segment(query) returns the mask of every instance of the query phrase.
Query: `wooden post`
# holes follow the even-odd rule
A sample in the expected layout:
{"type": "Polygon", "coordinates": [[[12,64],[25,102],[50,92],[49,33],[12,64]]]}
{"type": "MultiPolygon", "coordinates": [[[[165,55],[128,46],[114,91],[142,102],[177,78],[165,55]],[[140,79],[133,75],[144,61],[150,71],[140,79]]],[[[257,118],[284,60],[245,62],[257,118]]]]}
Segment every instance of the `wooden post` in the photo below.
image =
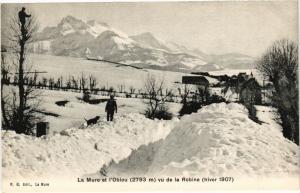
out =
{"type": "Polygon", "coordinates": [[[41,136],[49,134],[49,122],[38,122],[36,126],[36,137],[41,137],[41,136]]]}

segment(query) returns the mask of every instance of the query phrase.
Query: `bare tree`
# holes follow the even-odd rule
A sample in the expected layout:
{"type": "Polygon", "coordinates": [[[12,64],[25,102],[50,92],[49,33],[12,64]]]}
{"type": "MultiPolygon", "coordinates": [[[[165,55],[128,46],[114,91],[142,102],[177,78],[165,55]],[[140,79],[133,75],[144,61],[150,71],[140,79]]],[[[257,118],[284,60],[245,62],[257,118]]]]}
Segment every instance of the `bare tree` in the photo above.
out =
{"type": "Polygon", "coordinates": [[[117,85],[118,91],[120,93],[121,93],[125,90],[125,86],[123,85],[117,85]]]}
{"type": "Polygon", "coordinates": [[[80,78],[79,81],[80,85],[80,89],[84,92],[86,90],[87,80],[87,79],[84,73],[82,73],[80,78]]]}
{"type": "Polygon", "coordinates": [[[188,97],[190,93],[190,89],[192,89],[188,86],[190,85],[184,84],[183,88],[181,87],[178,88],[178,92],[180,97],[181,97],[181,103],[186,104],[188,101],[188,97]]]}
{"type": "Polygon", "coordinates": [[[132,87],[134,86],[130,86],[129,90],[131,95],[135,93],[135,88],[132,87]]]}
{"type": "Polygon", "coordinates": [[[9,84],[10,82],[10,76],[9,78],[10,69],[9,65],[7,65],[6,59],[4,54],[5,53],[1,52],[1,84],[9,84]]]}
{"type": "Polygon", "coordinates": [[[95,90],[97,85],[97,81],[96,77],[95,77],[92,75],[90,75],[89,78],[89,87],[90,91],[91,91],[95,90]]]}
{"type": "Polygon", "coordinates": [[[262,75],[272,83],[274,87],[274,91],[271,98],[275,107],[277,107],[280,114],[283,128],[283,135],[287,138],[299,144],[299,125],[298,98],[298,45],[294,42],[284,39],[275,42],[260,59],[257,64],[257,68],[262,74],[262,75]]]}
{"type": "Polygon", "coordinates": [[[62,90],[63,86],[63,79],[62,75],[59,79],[59,86],[62,90]]]}
{"type": "Polygon", "coordinates": [[[69,76],[65,84],[66,89],[70,89],[71,87],[71,80],[70,76],[69,76]]]}
{"type": "Polygon", "coordinates": [[[9,67],[6,62],[5,55],[1,52],[1,87],[1,103],[2,121],[2,128],[5,129],[10,129],[11,127],[7,111],[7,107],[6,106],[8,103],[7,95],[5,95],[3,90],[5,82],[6,79],[9,72],[9,67]]]}
{"type": "Polygon", "coordinates": [[[49,78],[49,81],[48,82],[50,90],[52,90],[54,86],[54,78],[49,78]]]}
{"type": "Polygon", "coordinates": [[[37,30],[37,26],[34,18],[30,17],[26,19],[22,20],[16,17],[12,17],[9,23],[8,32],[4,37],[8,40],[9,44],[8,46],[11,62],[16,68],[15,84],[17,84],[18,88],[18,93],[15,88],[12,91],[12,97],[10,97],[14,100],[9,102],[11,103],[6,103],[5,98],[1,96],[3,102],[4,100],[6,105],[2,110],[2,114],[5,114],[8,126],[10,129],[14,129],[17,133],[32,134],[35,122],[40,118],[36,113],[36,111],[39,106],[37,98],[39,96],[39,92],[35,92],[34,86],[36,82],[37,78],[37,73],[33,73],[33,77],[31,71],[25,72],[29,68],[25,66],[27,48],[29,43],[33,41],[33,37],[37,30]],[[16,101],[20,102],[17,106],[16,101]]]}
{"type": "Polygon", "coordinates": [[[72,86],[72,88],[76,90],[78,89],[78,83],[77,78],[76,80],[74,76],[73,75],[71,80],[72,86]]]}
{"type": "Polygon", "coordinates": [[[44,77],[43,76],[42,81],[43,87],[46,88],[47,86],[48,79],[44,77]]]}
{"type": "Polygon", "coordinates": [[[168,108],[165,100],[167,96],[163,96],[161,93],[163,92],[164,86],[164,81],[159,81],[152,75],[148,75],[144,85],[145,91],[146,96],[147,94],[147,98],[145,101],[146,106],[147,104],[146,111],[146,117],[150,118],[151,119],[157,118],[162,119],[170,119],[172,118],[172,114],[168,112],[168,108]]]}
{"type": "Polygon", "coordinates": [[[115,92],[115,90],[113,86],[111,86],[108,88],[108,92],[111,93],[115,92]]]}
{"type": "Polygon", "coordinates": [[[166,98],[168,102],[174,102],[174,98],[173,100],[174,94],[172,89],[168,90],[167,88],[165,91],[165,95],[168,97],[166,98]]]}

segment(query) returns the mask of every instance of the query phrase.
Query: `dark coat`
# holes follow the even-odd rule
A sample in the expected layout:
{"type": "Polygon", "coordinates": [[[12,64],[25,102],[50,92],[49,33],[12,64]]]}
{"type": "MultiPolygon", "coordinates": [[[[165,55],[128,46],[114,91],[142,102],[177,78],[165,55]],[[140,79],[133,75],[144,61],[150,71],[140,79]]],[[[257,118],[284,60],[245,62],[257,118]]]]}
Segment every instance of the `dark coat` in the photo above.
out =
{"type": "Polygon", "coordinates": [[[117,104],[115,100],[113,99],[109,99],[106,104],[105,111],[109,113],[113,113],[114,111],[117,112],[117,104]]]}
{"type": "Polygon", "coordinates": [[[26,14],[26,12],[22,10],[21,11],[20,10],[18,14],[20,22],[23,24],[25,24],[26,18],[27,17],[31,17],[31,15],[26,14]]]}

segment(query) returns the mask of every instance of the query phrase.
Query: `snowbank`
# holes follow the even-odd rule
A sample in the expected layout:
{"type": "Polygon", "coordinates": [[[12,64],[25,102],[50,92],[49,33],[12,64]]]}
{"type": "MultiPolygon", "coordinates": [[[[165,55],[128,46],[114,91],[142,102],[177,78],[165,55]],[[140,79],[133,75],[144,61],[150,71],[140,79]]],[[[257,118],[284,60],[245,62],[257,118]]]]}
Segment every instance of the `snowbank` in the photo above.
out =
{"type": "Polygon", "coordinates": [[[282,131],[282,128],[280,124],[279,123],[281,122],[279,113],[278,112],[276,108],[268,106],[255,105],[256,111],[257,116],[259,120],[267,124],[273,125],[272,126],[272,128],[275,128],[279,130],[280,131],[282,131]]]}
{"type": "Polygon", "coordinates": [[[141,176],[145,175],[166,176],[231,176],[277,176],[291,174],[295,174],[298,170],[297,162],[298,150],[298,146],[284,138],[280,130],[271,124],[265,124],[259,125],[248,118],[248,114],[246,108],[239,104],[234,103],[228,104],[222,103],[220,104],[214,104],[204,107],[196,113],[183,117],[176,126],[165,139],[151,144],[142,146],[131,154],[128,158],[123,160],[118,163],[112,163],[107,167],[104,168],[108,176],[119,176],[130,175],[141,176]]]}
{"type": "Polygon", "coordinates": [[[113,122],[106,122],[102,121],[94,126],[84,129],[77,129],[73,128],[51,135],[46,138],[34,138],[30,136],[18,135],[12,131],[2,131],[2,156],[3,154],[2,164],[3,178],[8,179],[25,178],[38,177],[81,176],[88,173],[94,172],[104,164],[108,162],[112,159],[118,161],[130,155],[131,151],[137,148],[141,145],[156,141],[166,136],[174,126],[173,125],[177,121],[162,121],[146,119],[143,115],[136,113],[132,113],[115,118],[117,119],[113,122]]]}

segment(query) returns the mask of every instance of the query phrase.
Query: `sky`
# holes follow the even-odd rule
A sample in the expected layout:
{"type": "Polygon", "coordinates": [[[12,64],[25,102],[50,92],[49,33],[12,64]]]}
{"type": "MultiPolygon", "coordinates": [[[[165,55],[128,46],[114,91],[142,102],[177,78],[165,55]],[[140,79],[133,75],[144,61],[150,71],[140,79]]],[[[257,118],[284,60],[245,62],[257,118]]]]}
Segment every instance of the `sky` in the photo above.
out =
{"type": "Polygon", "coordinates": [[[41,29],[47,26],[54,26],[58,24],[64,16],[71,15],[79,19],[86,20],[92,19],[106,23],[130,35],[134,35],[145,32],[150,32],[160,39],[177,43],[193,49],[198,49],[209,54],[222,54],[236,52],[250,55],[256,57],[260,55],[269,47],[271,43],[282,38],[286,38],[298,41],[298,25],[297,1],[232,1],[218,2],[159,2],[103,3],[64,3],[20,4],[16,5],[10,4],[2,7],[3,16],[3,9],[12,10],[16,7],[20,7],[25,6],[27,12],[33,14],[37,18],[41,29]]]}

